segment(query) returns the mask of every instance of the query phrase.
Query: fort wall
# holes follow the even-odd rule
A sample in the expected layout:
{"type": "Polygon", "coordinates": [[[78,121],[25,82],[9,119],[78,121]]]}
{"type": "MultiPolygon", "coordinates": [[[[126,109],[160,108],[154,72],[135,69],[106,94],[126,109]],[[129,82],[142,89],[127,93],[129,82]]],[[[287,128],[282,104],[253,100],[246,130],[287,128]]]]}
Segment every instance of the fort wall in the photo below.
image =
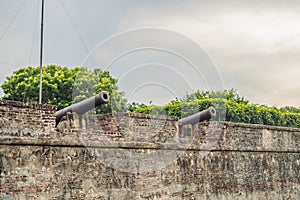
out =
{"type": "Polygon", "coordinates": [[[222,122],[209,122],[201,123],[195,126],[186,126],[179,135],[177,125],[177,118],[129,113],[122,113],[106,115],[69,116],[55,128],[55,106],[45,105],[26,104],[12,101],[0,101],[0,199],[7,199],[273,199],[299,199],[300,193],[300,129],[222,122]]]}

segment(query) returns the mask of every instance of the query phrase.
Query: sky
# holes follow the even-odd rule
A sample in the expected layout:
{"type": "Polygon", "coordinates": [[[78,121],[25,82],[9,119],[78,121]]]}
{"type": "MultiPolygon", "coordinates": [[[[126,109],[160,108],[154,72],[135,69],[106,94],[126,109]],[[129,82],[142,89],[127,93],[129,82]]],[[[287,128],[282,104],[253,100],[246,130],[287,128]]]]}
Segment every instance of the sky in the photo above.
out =
{"type": "MultiPolygon", "coordinates": [[[[99,68],[110,71],[113,76],[119,79],[119,87],[130,101],[135,101],[147,103],[151,101],[156,104],[163,104],[176,97],[180,98],[186,94],[198,90],[209,90],[236,89],[239,95],[246,97],[250,102],[272,106],[300,106],[300,83],[299,79],[300,71],[300,2],[295,0],[280,1],[234,0],[189,0],[185,1],[169,0],[117,0],[104,1],[100,0],[45,0],[44,43],[43,65],[55,64],[68,67],[84,66],[90,69],[99,68]]],[[[0,84],[17,69],[31,65],[39,66],[40,17],[41,0],[0,0],[0,84]]]]}

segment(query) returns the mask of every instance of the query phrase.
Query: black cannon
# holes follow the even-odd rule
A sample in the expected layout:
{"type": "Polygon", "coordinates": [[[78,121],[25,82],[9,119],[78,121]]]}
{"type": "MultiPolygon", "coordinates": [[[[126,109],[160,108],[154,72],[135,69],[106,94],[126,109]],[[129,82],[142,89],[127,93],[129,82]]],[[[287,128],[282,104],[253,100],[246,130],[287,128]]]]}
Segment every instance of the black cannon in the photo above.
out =
{"type": "Polygon", "coordinates": [[[92,109],[101,105],[109,102],[109,96],[108,94],[104,92],[100,92],[100,93],[94,96],[79,102],[60,110],[56,112],[56,127],[61,120],[61,118],[69,112],[74,112],[78,114],[79,115],[81,115],[92,109]]]}
{"type": "Polygon", "coordinates": [[[207,108],[209,109],[204,110],[189,116],[181,119],[178,122],[178,126],[181,127],[188,124],[194,125],[195,124],[201,122],[205,120],[211,119],[212,117],[216,116],[216,110],[212,107],[207,108]]]}

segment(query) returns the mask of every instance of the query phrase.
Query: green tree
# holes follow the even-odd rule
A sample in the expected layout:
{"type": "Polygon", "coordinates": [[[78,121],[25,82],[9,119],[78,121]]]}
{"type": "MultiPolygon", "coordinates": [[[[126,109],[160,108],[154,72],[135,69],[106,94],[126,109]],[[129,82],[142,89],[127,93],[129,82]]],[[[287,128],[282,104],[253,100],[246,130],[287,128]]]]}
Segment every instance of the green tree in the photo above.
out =
{"type": "Polygon", "coordinates": [[[110,97],[110,103],[103,105],[96,109],[96,113],[108,113],[121,112],[125,111],[126,107],[127,101],[124,97],[124,93],[119,91],[118,92],[117,79],[113,78],[108,71],[103,71],[100,69],[96,69],[89,71],[84,68],[80,68],[77,74],[76,79],[74,83],[73,96],[74,101],[77,102],[97,94],[102,91],[109,93],[110,97]]]}
{"type": "MultiPolygon", "coordinates": [[[[52,104],[58,105],[58,108],[67,107],[72,101],[72,94],[73,84],[77,73],[79,69],[77,68],[71,69],[54,65],[50,65],[43,68],[43,95],[42,97],[43,103],[52,104]]],[[[6,81],[1,85],[4,93],[3,100],[13,100],[17,101],[37,103],[39,96],[39,67],[33,68],[35,67],[29,67],[20,69],[14,72],[12,76],[7,77],[6,81]]]]}
{"type": "MultiPolygon", "coordinates": [[[[59,110],[72,104],[72,101],[75,102],[85,99],[98,93],[101,91],[105,91],[109,93],[111,97],[111,103],[101,107],[96,111],[100,113],[117,112],[122,110],[126,105],[126,100],[123,93],[118,91],[117,83],[117,79],[114,79],[108,72],[97,69],[90,71],[82,67],[76,67],[71,69],[64,67],[53,65],[43,67],[43,98],[42,96],[43,103],[57,105],[59,110]]],[[[12,100],[26,102],[37,103],[39,95],[39,67],[27,67],[15,71],[12,76],[8,77],[1,87],[4,93],[3,100],[12,100]]]]}

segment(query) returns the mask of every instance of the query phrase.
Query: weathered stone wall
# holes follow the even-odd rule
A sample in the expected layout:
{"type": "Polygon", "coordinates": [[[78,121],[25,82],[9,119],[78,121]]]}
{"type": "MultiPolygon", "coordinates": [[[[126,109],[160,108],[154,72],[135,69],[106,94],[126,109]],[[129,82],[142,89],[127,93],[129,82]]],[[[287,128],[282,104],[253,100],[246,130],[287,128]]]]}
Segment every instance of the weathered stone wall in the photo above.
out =
{"type": "Polygon", "coordinates": [[[29,104],[20,102],[12,101],[0,101],[0,132],[1,136],[5,135],[12,136],[21,136],[32,135],[34,136],[39,133],[46,133],[55,128],[55,117],[54,115],[56,110],[56,106],[50,105],[29,104]]]}
{"type": "Polygon", "coordinates": [[[126,141],[153,142],[164,142],[168,139],[173,138],[176,134],[177,129],[176,124],[179,118],[175,117],[171,117],[152,115],[147,115],[136,113],[117,113],[112,115],[112,114],[89,116],[89,130],[97,130],[101,129],[105,132],[110,133],[108,132],[120,133],[120,138],[126,141]]]}
{"type": "Polygon", "coordinates": [[[202,123],[196,126],[187,126],[181,134],[177,134],[176,118],[168,118],[136,114],[122,114],[87,117],[87,123],[83,130],[76,125],[76,116],[71,117],[55,130],[55,107],[44,105],[28,105],[17,102],[1,101],[0,106],[1,121],[5,123],[0,124],[0,199],[273,199],[300,199],[300,129],[293,129],[267,126],[218,122],[202,123]],[[24,134],[24,129],[28,129],[28,134],[24,134]]]}

